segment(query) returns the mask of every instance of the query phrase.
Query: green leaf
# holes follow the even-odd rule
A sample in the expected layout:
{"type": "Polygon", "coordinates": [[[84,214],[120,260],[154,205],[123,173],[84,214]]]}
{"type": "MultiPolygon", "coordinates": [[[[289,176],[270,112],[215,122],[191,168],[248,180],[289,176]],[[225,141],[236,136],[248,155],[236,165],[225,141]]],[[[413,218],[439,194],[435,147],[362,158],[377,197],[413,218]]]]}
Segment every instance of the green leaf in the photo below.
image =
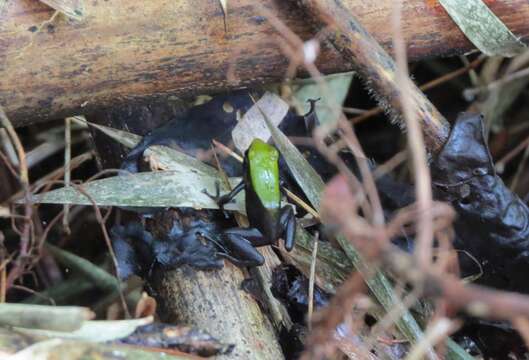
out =
{"type": "Polygon", "coordinates": [[[56,306],[34,305],[11,303],[0,304],[0,326],[21,327],[40,329],[46,329],[58,331],[73,331],[81,328],[84,321],[93,317],[93,313],[88,308],[73,306],[56,306]]]}
{"type": "MultiPolygon", "coordinates": [[[[133,346],[113,344],[101,344],[90,342],[86,342],[57,339],[51,339],[34,343],[26,348],[8,358],[12,360],[41,359],[58,359],[81,360],[115,360],[116,358],[123,359],[146,360],[175,360],[196,359],[195,356],[182,353],[177,355],[169,354],[166,352],[158,352],[133,346]]],[[[20,341],[26,341],[25,338],[20,341]]]]}
{"type": "Polygon", "coordinates": [[[526,49],[526,45],[517,38],[509,29],[490,9],[482,0],[439,0],[441,4],[461,30],[467,37],[480,51],[489,56],[497,55],[507,57],[511,57],[521,53],[526,49]]]}
{"type": "MultiPolygon", "coordinates": [[[[77,341],[58,339],[52,339],[37,342],[9,357],[12,360],[47,359],[89,360],[108,360],[123,359],[146,360],[186,360],[196,359],[196,356],[182,353],[178,353],[158,352],[136,346],[115,344],[101,344],[85,341],[77,341]]],[[[26,341],[25,338],[20,341],[26,341]]]]}
{"type": "Polygon", "coordinates": [[[111,291],[120,289],[122,285],[118,279],[100,267],[85,259],[67,251],[46,242],[44,245],[47,251],[59,262],[67,268],[73,271],[77,271],[89,279],[99,288],[105,291],[111,291]]]}
{"type": "MultiPolygon", "coordinates": [[[[152,146],[145,151],[144,156],[154,156],[157,163],[167,170],[173,170],[181,172],[191,172],[198,173],[215,177],[219,176],[218,171],[214,168],[193,157],[174,149],[164,146],[152,146]]],[[[76,117],[76,121],[87,124],[99,130],[128,148],[133,148],[141,141],[142,137],[126,131],[114,129],[106,126],[91,123],[80,117],[76,117]]]]}
{"type": "Polygon", "coordinates": [[[83,19],[85,15],[84,4],[84,0],[39,0],[56,10],[71,18],[79,21],[83,19]]]}
{"type": "MultiPolygon", "coordinates": [[[[211,193],[215,193],[215,182],[219,178],[193,172],[161,171],[122,175],[93,181],[82,185],[82,189],[89,197],[83,194],[74,187],[67,187],[55,190],[42,194],[34,195],[33,201],[37,203],[70,204],[83,205],[92,205],[91,199],[99,206],[142,207],[189,207],[199,209],[218,209],[218,205],[201,190],[206,189],[211,193]]],[[[242,211],[243,198],[238,195],[236,203],[227,204],[225,209],[230,210],[242,211]]],[[[229,180],[233,186],[240,182],[240,178],[233,178],[229,180]]]]}
{"type": "Polygon", "coordinates": [[[107,320],[95,321],[84,321],[81,327],[77,330],[68,332],[41,330],[22,328],[16,328],[16,330],[28,335],[37,336],[41,336],[49,338],[57,338],[88,341],[99,342],[114,341],[128,336],[134,332],[139,327],[152,323],[153,319],[151,315],[148,317],[131,320],[121,320],[111,321],[107,320]]]}

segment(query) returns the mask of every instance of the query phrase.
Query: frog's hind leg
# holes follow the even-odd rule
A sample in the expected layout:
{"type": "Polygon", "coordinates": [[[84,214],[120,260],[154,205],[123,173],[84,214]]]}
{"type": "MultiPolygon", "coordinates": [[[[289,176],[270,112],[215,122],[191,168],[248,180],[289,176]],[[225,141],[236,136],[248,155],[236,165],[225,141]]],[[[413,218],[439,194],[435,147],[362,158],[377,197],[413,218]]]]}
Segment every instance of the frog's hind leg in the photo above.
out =
{"type": "MultiPolygon", "coordinates": [[[[262,254],[254,247],[253,243],[240,233],[234,232],[227,232],[222,235],[224,248],[228,249],[227,253],[219,253],[218,255],[227,259],[235,265],[239,267],[253,267],[263,265],[265,260],[262,254]]],[[[254,231],[251,235],[255,235],[254,231]]]]}
{"type": "Polygon", "coordinates": [[[227,236],[237,237],[241,237],[245,239],[251,243],[255,247],[259,247],[269,245],[274,245],[269,240],[265,238],[259,230],[255,228],[231,228],[224,231],[224,235],[227,236]]]}
{"type": "Polygon", "coordinates": [[[280,235],[284,240],[285,249],[290,252],[293,248],[295,243],[296,221],[293,207],[290,205],[285,205],[280,211],[279,219],[279,223],[281,231],[280,235]]]}

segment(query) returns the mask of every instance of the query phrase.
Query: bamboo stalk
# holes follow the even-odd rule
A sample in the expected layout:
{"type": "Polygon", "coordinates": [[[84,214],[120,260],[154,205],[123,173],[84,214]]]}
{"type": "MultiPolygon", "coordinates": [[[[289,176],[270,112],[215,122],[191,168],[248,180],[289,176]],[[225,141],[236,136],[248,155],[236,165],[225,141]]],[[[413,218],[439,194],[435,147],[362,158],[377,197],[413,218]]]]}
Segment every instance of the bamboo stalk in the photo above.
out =
{"type": "MultiPolygon", "coordinates": [[[[219,1],[173,1],[151,0],[86,1],[82,20],[71,20],[60,14],[51,20],[54,10],[39,1],[18,0],[8,2],[0,13],[0,101],[15,126],[92,111],[130,101],[161,99],[168,96],[211,91],[280,80],[288,69],[288,59],[283,55],[273,27],[258,9],[261,4],[305,40],[314,35],[305,19],[297,14],[293,3],[280,0],[231,0],[226,20],[227,32],[224,27],[224,16],[219,1]]],[[[403,10],[403,36],[408,46],[408,58],[415,59],[468,52],[472,46],[437,1],[406,0],[403,10]]],[[[343,0],[344,6],[355,13],[375,39],[387,50],[391,50],[390,23],[392,0],[369,1],[343,0]]],[[[493,12],[502,19],[514,34],[525,40],[529,39],[529,3],[521,0],[487,2],[493,12]]],[[[333,50],[324,47],[317,64],[323,72],[330,73],[350,70],[352,66],[333,50]]]]}

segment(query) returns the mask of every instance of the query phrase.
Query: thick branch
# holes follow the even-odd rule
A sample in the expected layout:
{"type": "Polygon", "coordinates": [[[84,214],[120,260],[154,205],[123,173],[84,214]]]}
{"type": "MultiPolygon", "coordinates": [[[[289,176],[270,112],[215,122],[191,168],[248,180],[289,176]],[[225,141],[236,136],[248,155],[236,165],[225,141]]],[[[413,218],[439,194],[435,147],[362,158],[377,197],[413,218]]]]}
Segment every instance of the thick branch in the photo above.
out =
{"type": "MultiPolygon", "coordinates": [[[[281,79],[289,62],[282,54],[275,38],[276,31],[257,9],[260,4],[267,8],[296,33],[306,40],[314,34],[291,2],[279,0],[267,0],[256,2],[249,0],[234,0],[229,2],[226,34],[224,30],[223,12],[218,1],[183,1],[140,0],[85,1],[85,19],[77,23],[59,16],[36,32],[38,26],[52,17],[53,11],[40,2],[31,0],[8,1],[0,14],[0,101],[15,125],[19,126],[34,121],[81,113],[114,105],[119,102],[216,90],[281,79]]],[[[414,59],[465,52],[473,48],[437,1],[407,0],[403,10],[403,35],[408,47],[409,58],[414,59]]],[[[344,0],[345,7],[356,14],[378,42],[386,49],[391,48],[391,30],[389,26],[393,0],[368,1],[356,0],[344,0]]],[[[529,33],[529,3],[522,0],[488,2],[491,8],[516,35],[526,38],[529,33]]],[[[319,66],[325,73],[349,70],[352,66],[333,50],[326,48],[320,59],[319,66]]]]}

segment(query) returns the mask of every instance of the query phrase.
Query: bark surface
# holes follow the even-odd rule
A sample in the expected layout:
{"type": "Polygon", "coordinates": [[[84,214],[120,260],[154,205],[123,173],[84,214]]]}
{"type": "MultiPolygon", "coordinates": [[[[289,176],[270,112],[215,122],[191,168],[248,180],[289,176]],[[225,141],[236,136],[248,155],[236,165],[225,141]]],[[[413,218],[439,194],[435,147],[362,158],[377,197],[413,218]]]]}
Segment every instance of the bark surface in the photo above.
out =
{"type": "MultiPolygon", "coordinates": [[[[93,111],[125,102],[158,99],[173,95],[200,93],[282,79],[289,61],[281,52],[276,31],[258,9],[260,3],[304,39],[310,38],[315,34],[291,2],[276,0],[235,0],[229,1],[226,33],[223,12],[218,1],[123,0],[103,1],[99,0],[85,1],[85,18],[80,21],[71,20],[61,15],[48,22],[54,11],[37,0],[8,1],[0,12],[0,102],[16,126],[44,120],[93,111]]],[[[472,46],[436,0],[407,0],[403,12],[403,31],[410,59],[456,54],[472,50],[472,46]]],[[[373,1],[347,0],[343,4],[358,17],[366,28],[385,49],[390,50],[392,0],[373,1]]],[[[520,0],[500,1],[487,0],[487,4],[512,32],[527,42],[529,33],[529,2],[520,0]]],[[[318,64],[323,71],[329,73],[350,70],[352,65],[344,60],[330,47],[324,46],[318,64]]]]}

